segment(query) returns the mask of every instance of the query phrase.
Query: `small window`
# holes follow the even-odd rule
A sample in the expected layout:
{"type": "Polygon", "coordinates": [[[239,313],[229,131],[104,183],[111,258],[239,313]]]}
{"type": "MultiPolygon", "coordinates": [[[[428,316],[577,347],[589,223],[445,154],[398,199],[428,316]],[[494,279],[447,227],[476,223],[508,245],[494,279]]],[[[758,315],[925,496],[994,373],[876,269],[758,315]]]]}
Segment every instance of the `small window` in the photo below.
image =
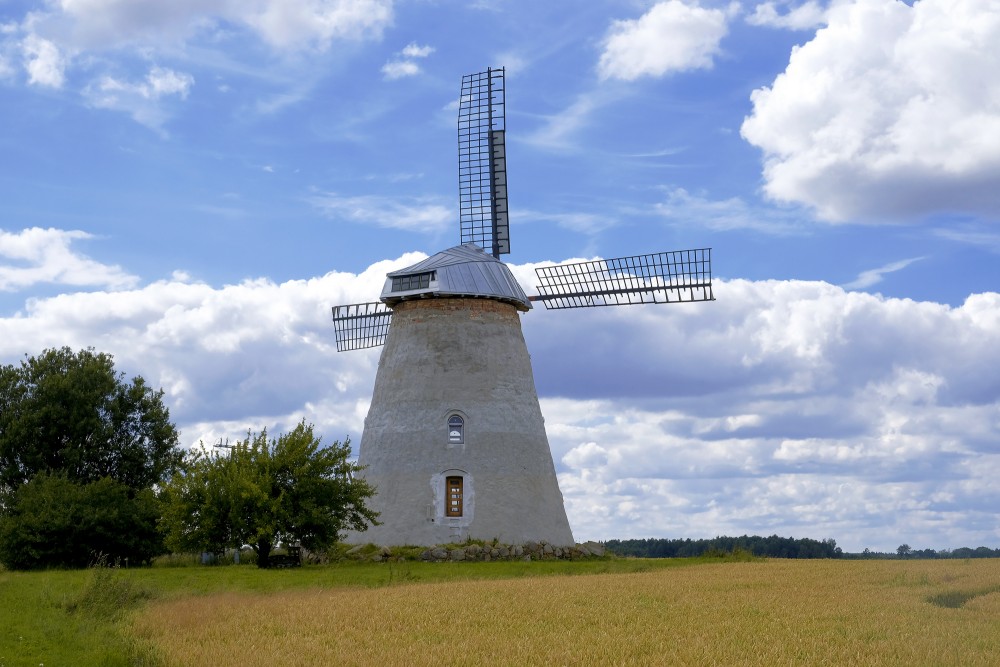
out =
{"type": "Polygon", "coordinates": [[[448,440],[449,444],[464,444],[464,419],[458,415],[452,415],[448,421],[448,440]]]}
{"type": "Polygon", "coordinates": [[[431,281],[436,279],[435,271],[395,277],[392,278],[392,292],[398,292],[429,288],[431,281]]]}
{"type": "Polygon", "coordinates": [[[451,517],[461,517],[463,514],[463,478],[459,476],[446,477],[447,500],[445,511],[446,516],[451,517]]]}

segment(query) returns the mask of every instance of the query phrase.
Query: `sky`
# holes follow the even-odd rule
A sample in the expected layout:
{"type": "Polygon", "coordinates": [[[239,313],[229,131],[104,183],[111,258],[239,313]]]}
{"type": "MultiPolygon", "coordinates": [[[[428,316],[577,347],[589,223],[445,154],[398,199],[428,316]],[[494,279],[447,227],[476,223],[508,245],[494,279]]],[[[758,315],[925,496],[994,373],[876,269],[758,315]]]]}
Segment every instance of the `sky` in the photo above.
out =
{"type": "Polygon", "coordinates": [[[715,302],[526,313],[522,323],[569,520],[576,540],[759,534],[835,540],[846,551],[1000,546],[1000,96],[1000,0],[609,0],[534,2],[523,0],[0,0],[0,363],[11,364],[55,346],[112,353],[118,369],[160,387],[184,446],[242,437],[249,429],[282,432],[305,418],[327,442],[349,438],[357,451],[380,350],[336,353],[330,306],[376,300],[386,274],[458,243],[457,106],[461,75],[504,66],[507,85],[507,159],[512,253],[504,258],[529,295],[538,264],[712,247],[715,302]]]}

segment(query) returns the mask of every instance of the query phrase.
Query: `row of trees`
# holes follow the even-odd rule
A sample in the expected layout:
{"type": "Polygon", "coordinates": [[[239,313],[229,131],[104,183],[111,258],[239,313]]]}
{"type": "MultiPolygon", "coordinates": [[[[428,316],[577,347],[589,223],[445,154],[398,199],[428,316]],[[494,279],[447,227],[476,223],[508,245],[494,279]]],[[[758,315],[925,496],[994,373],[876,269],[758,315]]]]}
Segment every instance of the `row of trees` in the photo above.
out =
{"type": "Polygon", "coordinates": [[[775,535],[765,537],[744,535],[740,537],[718,537],[711,539],[644,539],[610,540],[604,543],[605,547],[618,555],[651,558],[693,557],[715,552],[750,551],[753,555],[783,558],[905,559],[1000,558],[1000,549],[992,549],[981,546],[975,549],[964,547],[951,550],[913,549],[907,544],[902,544],[893,552],[877,552],[866,548],[862,553],[847,553],[842,551],[831,538],[820,541],[808,538],[786,538],[775,535]]]}
{"type": "Polygon", "coordinates": [[[355,474],[360,468],[349,460],[349,441],[324,447],[304,420],[290,432],[270,440],[266,431],[248,435],[225,453],[202,448],[186,453],[178,446],[178,434],[163,403],[163,391],[151,389],[140,376],[129,380],[115,370],[112,356],[89,349],[78,352],[65,348],[47,350],[16,365],[0,366],[0,562],[13,569],[86,565],[99,556],[136,563],[146,562],[166,550],[211,551],[248,544],[258,553],[258,565],[265,567],[274,544],[296,542],[313,549],[333,543],[343,529],[362,530],[378,518],[365,504],[375,491],[355,474]]]}
{"type": "Polygon", "coordinates": [[[644,539],[610,540],[604,543],[605,547],[618,555],[651,558],[695,557],[714,552],[725,552],[729,553],[739,550],[746,551],[758,556],[785,558],[839,558],[843,553],[832,538],[819,541],[808,538],[787,538],[774,535],[766,537],[744,535],[740,537],[718,537],[711,539],[644,539]]]}
{"type": "Polygon", "coordinates": [[[1000,558],[1000,549],[993,549],[983,546],[975,548],[965,547],[953,549],[934,550],[929,548],[925,549],[914,549],[904,543],[893,552],[879,552],[866,548],[860,553],[852,553],[844,554],[845,558],[858,559],[957,559],[980,558],[1000,558]]]}

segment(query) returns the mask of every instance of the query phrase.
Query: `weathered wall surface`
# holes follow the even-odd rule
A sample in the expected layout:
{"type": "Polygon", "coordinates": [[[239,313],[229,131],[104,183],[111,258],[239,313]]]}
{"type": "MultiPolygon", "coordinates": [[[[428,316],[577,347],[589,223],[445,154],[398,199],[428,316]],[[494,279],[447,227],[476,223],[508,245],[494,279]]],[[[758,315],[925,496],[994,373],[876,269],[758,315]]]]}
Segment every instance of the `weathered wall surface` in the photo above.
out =
{"type": "Polygon", "coordinates": [[[432,545],[473,538],[518,543],[533,541],[568,547],[574,543],[556,477],[518,314],[512,305],[486,299],[455,298],[408,301],[397,304],[379,365],[372,402],[360,446],[360,462],[368,467],[364,475],[379,491],[371,506],[382,513],[383,525],[348,536],[348,541],[392,545],[432,545]],[[445,477],[453,475],[464,477],[464,512],[461,518],[444,517],[445,477]],[[447,421],[455,413],[465,420],[464,445],[449,444],[447,421]]]}

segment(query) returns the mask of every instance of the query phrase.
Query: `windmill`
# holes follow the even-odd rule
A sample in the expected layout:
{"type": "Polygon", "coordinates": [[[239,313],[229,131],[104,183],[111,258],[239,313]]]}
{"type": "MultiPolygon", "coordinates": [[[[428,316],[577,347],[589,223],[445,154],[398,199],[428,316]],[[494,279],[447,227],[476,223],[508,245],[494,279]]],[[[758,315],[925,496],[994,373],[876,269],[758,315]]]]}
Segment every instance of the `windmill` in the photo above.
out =
{"type": "Polygon", "coordinates": [[[505,138],[505,80],[502,68],[463,76],[458,117],[460,244],[387,276],[379,301],[333,307],[337,348],[340,352],[384,345],[358,454],[365,478],[377,488],[371,506],[381,514],[382,525],[347,536],[348,541],[385,545],[431,545],[477,538],[520,544],[533,540],[563,547],[573,543],[546,434],[519,317],[538,302],[551,309],[713,300],[710,249],[686,250],[556,265],[536,269],[538,295],[527,296],[499,256],[510,253],[505,138]]]}

